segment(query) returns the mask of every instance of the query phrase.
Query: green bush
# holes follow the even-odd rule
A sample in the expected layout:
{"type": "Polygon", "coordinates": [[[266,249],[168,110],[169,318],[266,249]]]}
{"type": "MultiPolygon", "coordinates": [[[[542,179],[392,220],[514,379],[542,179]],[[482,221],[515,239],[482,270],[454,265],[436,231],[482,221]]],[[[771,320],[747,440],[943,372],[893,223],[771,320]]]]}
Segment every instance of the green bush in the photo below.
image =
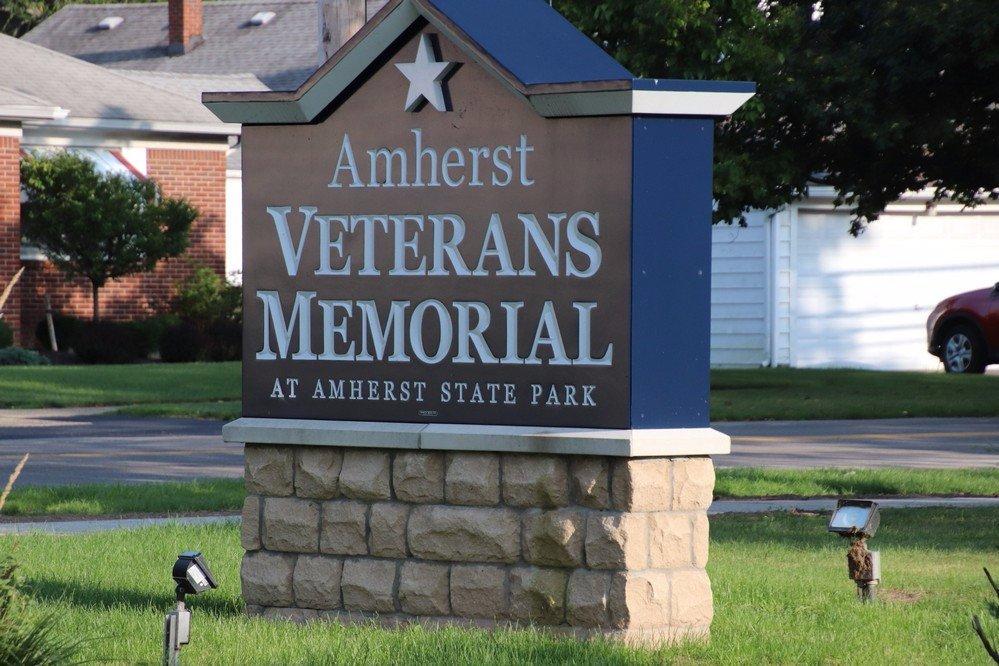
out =
{"type": "Polygon", "coordinates": [[[144,347],[149,352],[160,350],[163,339],[169,328],[180,323],[180,318],[174,314],[161,314],[144,319],[132,321],[127,324],[130,327],[142,338],[144,347]]]}
{"type": "MultiPolygon", "coordinates": [[[[53,314],[53,320],[56,336],[56,340],[60,350],[65,351],[74,348],[81,328],[84,322],[75,317],[59,314],[53,314]]],[[[51,349],[51,342],[49,336],[47,320],[44,316],[35,327],[35,337],[43,349],[51,349]]]]}
{"type": "Polygon", "coordinates": [[[209,267],[203,265],[195,266],[193,273],[178,285],[173,311],[183,320],[190,322],[203,331],[216,321],[228,321],[241,322],[241,288],[228,282],[209,267]]]}
{"type": "Polygon", "coordinates": [[[65,633],[56,632],[58,617],[55,613],[38,613],[29,608],[28,599],[21,594],[22,582],[17,574],[17,564],[8,555],[0,565],[0,663],[25,666],[77,663],[80,644],[79,638],[67,638],[65,633]]]}
{"type": "Polygon", "coordinates": [[[90,364],[114,364],[129,363],[146,358],[150,351],[146,340],[136,327],[130,323],[100,321],[83,323],[74,349],[80,361],[90,364]]]}
{"type": "Polygon", "coordinates": [[[0,349],[10,347],[13,343],[13,331],[12,327],[0,318],[0,349]]]}
{"type": "Polygon", "coordinates": [[[203,358],[205,347],[205,338],[195,326],[188,322],[183,322],[169,328],[162,339],[160,349],[161,361],[168,363],[179,363],[197,361],[203,358]]]}
{"type": "Polygon", "coordinates": [[[51,361],[49,359],[34,351],[16,347],[7,347],[0,350],[0,366],[27,366],[50,365],[51,361]]]}
{"type": "Polygon", "coordinates": [[[177,362],[194,360],[223,361],[237,360],[241,359],[242,339],[242,289],[238,286],[230,284],[213,270],[205,266],[197,266],[189,277],[179,284],[174,302],[174,312],[188,327],[172,327],[166,336],[179,335],[178,341],[165,341],[160,353],[164,361],[177,362]]]}

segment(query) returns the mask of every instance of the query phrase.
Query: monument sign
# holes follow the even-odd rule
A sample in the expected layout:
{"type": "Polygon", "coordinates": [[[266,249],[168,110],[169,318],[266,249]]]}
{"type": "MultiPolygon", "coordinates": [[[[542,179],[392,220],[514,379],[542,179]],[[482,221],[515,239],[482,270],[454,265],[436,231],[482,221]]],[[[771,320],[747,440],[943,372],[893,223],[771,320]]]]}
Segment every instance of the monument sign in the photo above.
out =
{"type": "MultiPolygon", "coordinates": [[[[691,469],[711,469],[707,454],[727,452],[727,438],[707,428],[712,140],[714,117],[728,115],[753,94],[752,83],[637,80],[541,0],[393,0],[295,92],[206,94],[206,103],[223,121],[243,123],[244,307],[243,418],[225,428],[228,439],[247,443],[248,504],[245,528],[244,593],[253,607],[295,608],[294,616],[325,610],[417,616],[478,616],[458,588],[468,566],[486,566],[505,598],[488,607],[490,619],[621,630],[633,629],[629,582],[614,575],[649,569],[669,579],[673,560],[651,564],[650,543],[598,543],[600,527],[585,529],[589,521],[633,521],[652,509],[682,520],[687,553],[683,576],[693,571],[706,582],[694,545],[703,513],[705,484],[691,469]],[[537,607],[539,595],[577,576],[555,610],[537,607]],[[432,582],[442,586],[433,600],[406,601],[406,572],[415,577],[410,598],[432,582]],[[287,573],[289,585],[266,580],[265,563],[287,573]],[[622,585],[617,615],[602,590],[622,585]],[[482,522],[471,542],[463,545],[465,522],[482,522]],[[593,612],[570,608],[574,591],[593,612]],[[382,548],[376,521],[394,547],[382,548]],[[378,598],[379,576],[393,580],[378,598]],[[544,519],[535,512],[570,506],[544,519]]],[[[706,628],[703,611],[696,621],[660,619],[648,625],[660,634],[706,628]]]]}

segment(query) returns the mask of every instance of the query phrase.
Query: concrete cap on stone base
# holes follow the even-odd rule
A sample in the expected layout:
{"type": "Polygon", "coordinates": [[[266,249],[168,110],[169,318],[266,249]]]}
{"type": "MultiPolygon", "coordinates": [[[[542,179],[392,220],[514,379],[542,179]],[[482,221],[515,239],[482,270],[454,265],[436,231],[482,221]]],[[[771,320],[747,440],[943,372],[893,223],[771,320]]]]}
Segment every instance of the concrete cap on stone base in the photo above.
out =
{"type": "Polygon", "coordinates": [[[447,424],[432,424],[257,418],[245,417],[223,426],[223,439],[228,442],[251,444],[322,446],[455,451],[479,451],[624,457],[697,456],[729,454],[730,437],[711,428],[628,429],[603,429],[447,424]]]}

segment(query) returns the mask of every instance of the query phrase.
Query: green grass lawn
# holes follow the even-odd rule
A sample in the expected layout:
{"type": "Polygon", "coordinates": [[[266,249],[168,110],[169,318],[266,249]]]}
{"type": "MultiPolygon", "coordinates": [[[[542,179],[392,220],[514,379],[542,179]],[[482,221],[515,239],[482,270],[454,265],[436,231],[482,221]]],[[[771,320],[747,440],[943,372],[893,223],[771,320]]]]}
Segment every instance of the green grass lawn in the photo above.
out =
{"type": "Polygon", "coordinates": [[[711,371],[711,418],[716,421],[757,420],[864,419],[870,418],[999,416],[999,375],[958,376],[941,373],[883,372],[856,370],[823,370],[776,368],[743,369],[725,369],[711,371]]]}
{"type": "Polygon", "coordinates": [[[886,468],[864,469],[810,469],[804,470],[760,468],[723,468],[716,471],[715,497],[720,498],[784,497],[825,497],[930,496],[962,495],[983,496],[999,496],[999,468],[957,469],[904,469],[886,468]]]}
{"type": "MultiPolygon", "coordinates": [[[[999,496],[999,469],[944,469],[936,470],[880,469],[858,470],[836,469],[795,470],[746,468],[718,469],[715,496],[720,499],[766,497],[865,497],[919,495],[927,496],[944,495],[999,496]]],[[[2,514],[12,517],[52,516],[109,516],[131,514],[181,514],[185,513],[239,511],[245,496],[243,481],[239,479],[206,479],[201,481],[140,484],[100,484],[43,487],[29,486],[14,487],[2,514]]]]}
{"type": "MultiPolygon", "coordinates": [[[[999,416],[999,375],[955,376],[936,373],[880,372],[853,370],[807,370],[782,368],[741,370],[721,369],[712,371],[711,416],[715,421],[740,420],[858,419],[927,416],[999,416]]],[[[143,416],[172,416],[229,420],[240,415],[240,363],[200,363],[196,364],[153,364],[114,366],[0,367],[0,407],[39,407],[50,406],[121,405],[124,413],[143,416]]]]}
{"type": "Polygon", "coordinates": [[[62,486],[15,486],[3,509],[3,516],[107,516],[142,513],[155,514],[177,514],[210,511],[238,511],[242,506],[245,495],[243,479],[208,479],[188,482],[153,483],[129,485],[121,484],[97,484],[62,486]]]}
{"type": "Polygon", "coordinates": [[[735,664],[987,664],[987,659],[970,627],[970,614],[978,613],[992,635],[999,635],[999,621],[988,614],[987,603],[993,596],[980,567],[999,570],[999,532],[995,528],[995,512],[986,510],[884,511],[881,530],[873,542],[882,553],[884,572],[882,602],[859,606],[845,571],[845,542],[825,532],[826,517],[791,515],[726,516],[712,519],[711,573],[716,611],[710,644],[688,644],[653,652],[606,643],[552,638],[536,632],[407,629],[392,631],[369,627],[347,628],[336,625],[299,626],[242,617],[238,573],[241,552],[237,526],[167,527],[79,536],[32,535],[2,538],[3,546],[13,548],[39,610],[57,613],[57,631],[85,639],[83,659],[147,664],[158,660],[163,613],[174,603],[169,571],[178,551],[202,549],[221,582],[221,588],[189,600],[194,612],[191,643],[181,653],[185,662],[201,664],[512,664],[516,663],[645,664],[674,663],[735,664]]]}
{"type": "Polygon", "coordinates": [[[0,407],[36,408],[44,407],[119,405],[158,402],[206,402],[222,400],[238,400],[240,395],[240,362],[225,363],[151,364],[82,366],[0,367],[0,407]]]}

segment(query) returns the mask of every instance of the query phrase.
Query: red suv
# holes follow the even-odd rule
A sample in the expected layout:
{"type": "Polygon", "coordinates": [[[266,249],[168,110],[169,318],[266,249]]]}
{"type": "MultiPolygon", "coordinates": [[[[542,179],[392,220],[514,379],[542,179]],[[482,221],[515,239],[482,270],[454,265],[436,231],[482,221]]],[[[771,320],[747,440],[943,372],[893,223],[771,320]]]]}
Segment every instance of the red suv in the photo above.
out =
{"type": "Polygon", "coordinates": [[[947,373],[982,373],[988,364],[999,363],[999,282],[994,287],[959,294],[943,300],[934,309],[927,320],[928,352],[942,360],[947,373]]]}

